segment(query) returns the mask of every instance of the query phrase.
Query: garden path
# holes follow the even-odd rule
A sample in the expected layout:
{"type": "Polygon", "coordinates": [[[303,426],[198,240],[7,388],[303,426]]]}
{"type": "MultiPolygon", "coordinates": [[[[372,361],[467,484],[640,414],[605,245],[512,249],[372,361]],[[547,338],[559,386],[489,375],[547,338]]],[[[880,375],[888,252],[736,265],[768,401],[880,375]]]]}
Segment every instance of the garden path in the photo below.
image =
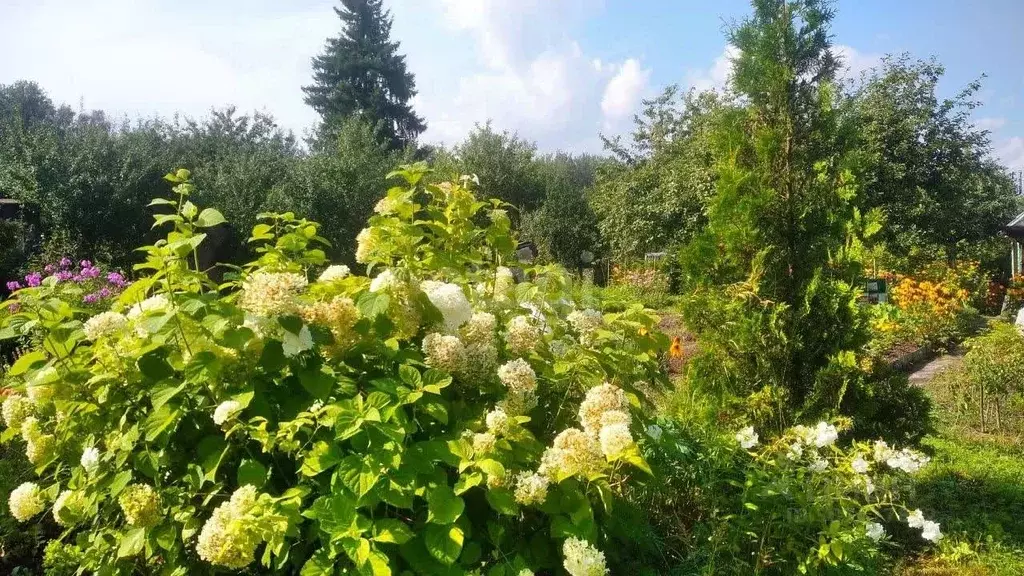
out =
{"type": "Polygon", "coordinates": [[[928,382],[940,373],[955,366],[961,362],[963,357],[963,351],[957,350],[951,353],[942,355],[932,360],[914,372],[909,376],[909,380],[912,385],[921,386],[928,382]]]}

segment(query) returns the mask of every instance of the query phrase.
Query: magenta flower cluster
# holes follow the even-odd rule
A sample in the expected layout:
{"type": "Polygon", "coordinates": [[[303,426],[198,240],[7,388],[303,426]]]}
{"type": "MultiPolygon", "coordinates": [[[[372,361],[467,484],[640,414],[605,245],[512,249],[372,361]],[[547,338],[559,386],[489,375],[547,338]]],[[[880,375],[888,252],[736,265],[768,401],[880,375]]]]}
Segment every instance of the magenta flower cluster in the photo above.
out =
{"type": "Polygon", "coordinates": [[[84,288],[93,288],[94,290],[82,296],[82,302],[86,304],[94,304],[118,294],[130,284],[121,273],[114,271],[104,274],[100,267],[95,265],[89,260],[82,260],[76,265],[70,258],[65,257],[55,264],[48,264],[43,268],[43,272],[32,272],[23,277],[24,284],[18,281],[10,281],[6,283],[7,289],[12,292],[24,288],[39,287],[45,278],[54,277],[56,283],[72,283],[80,285],[84,288]]]}

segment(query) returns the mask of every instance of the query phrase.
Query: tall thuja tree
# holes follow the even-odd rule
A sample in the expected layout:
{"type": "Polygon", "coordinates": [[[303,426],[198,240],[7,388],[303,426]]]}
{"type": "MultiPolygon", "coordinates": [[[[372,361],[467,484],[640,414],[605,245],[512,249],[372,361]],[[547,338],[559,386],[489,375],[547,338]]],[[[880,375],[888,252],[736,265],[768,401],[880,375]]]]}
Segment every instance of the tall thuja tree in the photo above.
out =
{"type": "Polygon", "coordinates": [[[823,0],[754,0],[754,15],[730,31],[729,41],[739,49],[731,86],[744,105],[724,113],[711,138],[717,174],[716,193],[709,204],[707,228],[681,251],[684,279],[691,294],[685,309],[689,327],[698,333],[701,352],[690,365],[693,382],[726,397],[746,397],[755,413],[760,410],[783,423],[795,415],[835,411],[850,379],[856,376],[855,350],[864,342],[865,333],[854,284],[859,272],[850,252],[858,247],[856,236],[864,224],[853,205],[856,190],[850,172],[849,136],[841,127],[841,113],[833,83],[837,62],[830,50],[828,28],[834,10],[823,0]]]}
{"type": "Polygon", "coordinates": [[[423,120],[415,114],[409,101],[416,95],[414,75],[407,70],[405,56],[398,53],[399,43],[390,40],[392,21],[390,11],[384,10],[381,0],[341,0],[342,7],[334,9],[344,25],[339,37],[329,39],[323,52],[313,59],[314,79],[311,85],[303,87],[306,103],[314,108],[322,117],[319,139],[327,148],[332,148],[334,139],[344,120],[354,117],[377,126],[381,135],[391,147],[397,149],[413,143],[426,126],[423,120]]]}

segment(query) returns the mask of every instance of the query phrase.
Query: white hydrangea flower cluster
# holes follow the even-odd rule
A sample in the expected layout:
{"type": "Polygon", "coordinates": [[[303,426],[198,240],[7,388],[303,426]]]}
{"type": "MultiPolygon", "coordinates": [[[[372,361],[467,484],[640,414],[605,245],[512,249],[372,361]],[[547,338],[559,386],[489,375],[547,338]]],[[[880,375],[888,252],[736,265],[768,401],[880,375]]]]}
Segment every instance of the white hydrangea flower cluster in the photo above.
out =
{"type": "Polygon", "coordinates": [[[865,474],[869,471],[870,465],[863,457],[857,456],[851,463],[851,468],[855,473],[860,474],[865,474]]]}
{"type": "Polygon", "coordinates": [[[516,281],[512,270],[507,267],[500,266],[495,270],[494,287],[494,296],[497,301],[506,301],[512,298],[514,294],[516,281]]]}
{"type": "Polygon", "coordinates": [[[232,495],[229,501],[222,504],[215,509],[211,517],[204,525],[197,539],[196,550],[202,559],[213,564],[239,570],[253,562],[255,549],[262,541],[258,523],[253,511],[259,495],[256,488],[249,484],[237,489],[232,495]]]}
{"type": "Polygon", "coordinates": [[[909,513],[906,520],[909,527],[914,528],[920,528],[922,531],[922,538],[929,541],[936,543],[943,538],[939,523],[927,519],[926,520],[920,508],[909,513]]]}
{"type": "Polygon", "coordinates": [[[294,313],[297,309],[297,303],[296,298],[307,285],[307,281],[304,275],[290,272],[265,272],[261,271],[249,275],[243,282],[239,305],[244,310],[258,317],[270,318],[286,314],[294,313]]]}
{"type": "Polygon", "coordinates": [[[865,528],[866,536],[872,540],[879,541],[885,536],[885,532],[884,528],[880,523],[874,522],[868,522],[865,528]]]}
{"type": "Polygon", "coordinates": [[[485,420],[486,425],[489,432],[497,436],[502,436],[508,433],[512,423],[507,413],[502,408],[495,408],[486,415],[485,420]]]}
{"type": "Polygon", "coordinates": [[[30,402],[35,406],[40,406],[51,401],[55,394],[55,382],[59,380],[59,376],[56,369],[52,366],[46,366],[36,371],[26,387],[26,394],[30,402]]]}
{"type": "Polygon", "coordinates": [[[357,245],[355,256],[357,262],[365,264],[378,257],[380,249],[380,238],[375,228],[368,227],[361,230],[356,239],[357,245]]]}
{"type": "Polygon", "coordinates": [[[337,296],[328,301],[322,301],[302,306],[298,313],[306,324],[323,326],[330,329],[337,344],[346,345],[351,343],[355,338],[352,331],[360,316],[357,308],[352,298],[337,296]]]}
{"type": "Polygon", "coordinates": [[[808,466],[809,470],[813,472],[818,473],[825,471],[829,466],[829,462],[823,458],[819,455],[815,454],[814,458],[808,466]]]}
{"type": "Polygon", "coordinates": [[[117,312],[111,311],[104,311],[88,319],[83,326],[83,330],[86,336],[89,340],[96,341],[103,337],[115,335],[121,332],[128,325],[128,319],[123,315],[117,312]]]}
{"type": "Polygon", "coordinates": [[[127,319],[131,321],[136,321],[144,315],[151,313],[170,310],[172,306],[171,302],[165,294],[156,294],[134,305],[127,313],[127,319]]]}
{"type": "Polygon", "coordinates": [[[486,454],[494,451],[497,438],[492,432],[483,432],[474,434],[472,440],[474,452],[478,454],[486,454]]]}
{"type": "Polygon", "coordinates": [[[517,575],[518,576],[535,576],[535,574],[531,569],[527,568],[523,568],[517,575]]]}
{"type": "Polygon", "coordinates": [[[345,278],[350,275],[350,270],[348,266],[342,265],[330,265],[320,275],[318,278],[318,282],[325,283],[331,283],[345,278]]]}
{"type": "Polygon", "coordinates": [[[604,553],[598,550],[586,541],[570,536],[563,544],[563,565],[567,573],[571,576],[605,576],[608,572],[604,553]]]}
{"type": "Polygon", "coordinates": [[[84,513],[84,508],[85,504],[81,492],[69,490],[64,490],[55,500],[52,511],[54,518],[58,525],[66,527],[76,524],[81,518],[84,513]]]}
{"type": "Polygon", "coordinates": [[[579,475],[586,477],[602,469],[603,463],[602,450],[597,439],[583,431],[575,428],[571,428],[563,431],[556,436],[551,447],[547,448],[542,456],[538,473],[547,476],[552,480],[557,482],[564,478],[579,475]]]}
{"type": "Polygon", "coordinates": [[[583,401],[580,406],[578,416],[584,430],[589,434],[596,437],[599,433],[602,426],[602,418],[606,412],[617,411],[626,414],[628,423],[628,404],[625,394],[620,388],[608,383],[604,383],[588,390],[583,401]]]}
{"type": "Polygon", "coordinates": [[[542,505],[546,498],[550,480],[548,476],[537,473],[533,473],[523,472],[516,476],[514,495],[517,502],[522,505],[542,505]]]}
{"type": "Polygon", "coordinates": [[[8,503],[11,514],[14,518],[20,522],[26,522],[36,515],[43,511],[45,507],[41,490],[37,484],[30,482],[25,482],[17,487],[10,493],[8,503]]]}
{"type": "Polygon", "coordinates": [[[31,402],[23,396],[16,394],[11,394],[4,399],[0,412],[7,427],[16,429],[20,428],[23,422],[33,411],[33,406],[31,402]]]}
{"type": "Polygon", "coordinates": [[[80,460],[80,464],[85,470],[87,474],[91,476],[95,475],[99,468],[100,453],[97,447],[88,447],[84,450],[80,460]]]}
{"type": "Polygon", "coordinates": [[[493,346],[496,332],[497,322],[493,314],[486,312],[475,312],[461,329],[462,335],[466,342],[473,343],[486,343],[493,346]]]}
{"type": "Polygon", "coordinates": [[[229,400],[221,403],[215,409],[213,416],[213,420],[216,425],[220,426],[232,418],[243,409],[243,408],[240,402],[233,400],[229,400]]]}
{"type": "Polygon", "coordinates": [[[517,394],[534,393],[537,387],[536,374],[532,368],[526,360],[519,358],[506,363],[498,369],[498,375],[499,379],[508,389],[512,393],[517,394]]]}
{"type": "Polygon", "coordinates": [[[400,283],[398,277],[389,269],[385,269],[372,279],[369,290],[374,293],[388,290],[397,287],[400,283]]]}
{"type": "Polygon", "coordinates": [[[26,455],[31,464],[38,465],[44,463],[53,453],[56,443],[55,436],[43,433],[39,423],[38,419],[33,416],[29,416],[23,419],[21,427],[21,434],[23,439],[26,443],[26,455]]]}
{"type": "Polygon", "coordinates": [[[507,323],[505,340],[509,351],[515,355],[526,355],[536,347],[540,341],[542,334],[541,330],[533,321],[529,316],[521,315],[513,318],[507,323]]]}
{"type": "Polygon", "coordinates": [[[757,445],[759,441],[759,437],[752,426],[747,426],[736,433],[735,438],[742,448],[748,450],[757,445]]]}
{"type": "Polygon", "coordinates": [[[603,317],[601,313],[592,309],[572,311],[566,318],[567,321],[580,336],[581,341],[585,343],[590,342],[598,328],[603,324],[603,317]]]}
{"type": "Polygon", "coordinates": [[[634,442],[629,429],[628,424],[618,423],[603,426],[599,433],[599,440],[602,451],[607,459],[614,460],[623,454],[634,442]]]}
{"type": "Polygon", "coordinates": [[[421,288],[433,305],[441,312],[447,330],[453,332],[472,318],[473,314],[472,307],[461,287],[456,284],[431,281],[425,281],[421,283],[421,288]]]}
{"type": "Polygon", "coordinates": [[[126,487],[118,499],[119,504],[129,525],[137,527],[149,527],[158,523],[161,515],[160,502],[159,496],[152,486],[145,484],[133,484],[126,487]]]}
{"type": "Polygon", "coordinates": [[[428,366],[452,373],[460,371],[465,364],[466,352],[465,347],[460,339],[454,336],[437,333],[431,333],[423,338],[422,349],[426,357],[425,361],[428,366]]]}

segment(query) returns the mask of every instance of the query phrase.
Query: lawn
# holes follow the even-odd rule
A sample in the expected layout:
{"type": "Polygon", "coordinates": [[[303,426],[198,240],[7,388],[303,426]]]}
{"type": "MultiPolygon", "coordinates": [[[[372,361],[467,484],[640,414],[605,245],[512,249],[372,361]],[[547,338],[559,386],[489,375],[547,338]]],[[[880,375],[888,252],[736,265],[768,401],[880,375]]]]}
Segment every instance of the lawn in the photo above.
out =
{"type": "Polygon", "coordinates": [[[926,439],[925,447],[932,455],[932,463],[922,471],[915,488],[914,502],[920,507],[933,513],[948,536],[936,552],[904,563],[895,570],[898,576],[948,575],[980,575],[1007,576],[1024,574],[1024,439],[1014,433],[982,434],[956,410],[948,391],[950,382],[963,376],[955,363],[951,368],[924,385],[935,402],[935,412],[938,423],[936,433],[926,439]]]}

